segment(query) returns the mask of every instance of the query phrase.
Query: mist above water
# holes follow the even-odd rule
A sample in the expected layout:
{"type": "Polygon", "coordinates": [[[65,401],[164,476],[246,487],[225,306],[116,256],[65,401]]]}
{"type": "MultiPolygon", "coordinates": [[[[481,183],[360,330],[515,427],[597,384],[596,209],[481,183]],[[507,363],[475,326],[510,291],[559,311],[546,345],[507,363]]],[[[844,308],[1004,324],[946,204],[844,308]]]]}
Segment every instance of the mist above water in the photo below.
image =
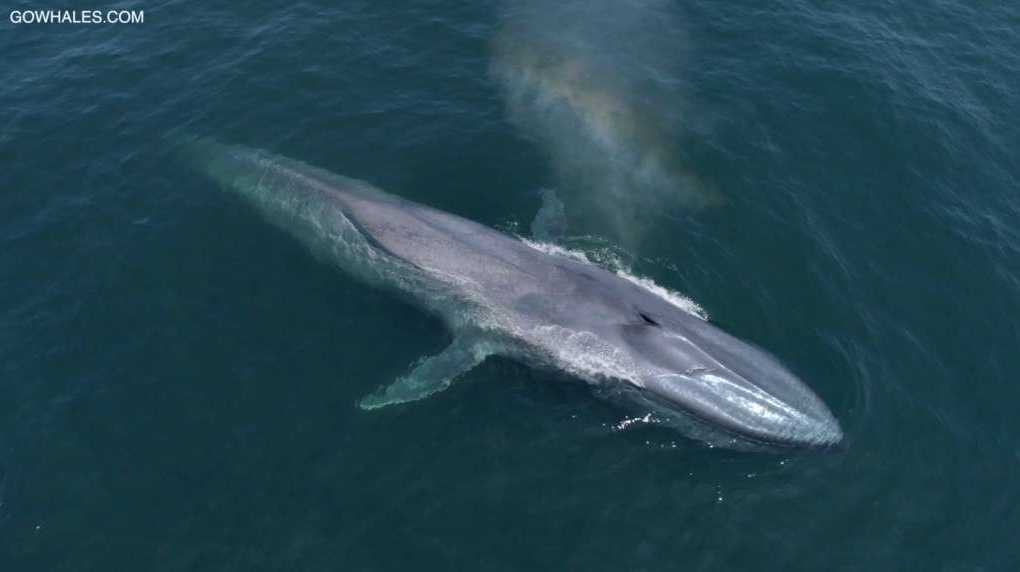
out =
{"type": "Polygon", "coordinates": [[[572,228],[598,233],[632,247],[638,244],[652,214],[676,208],[697,208],[719,203],[722,198],[698,177],[686,160],[678,140],[690,111],[684,103],[683,76],[687,39],[675,6],[661,0],[583,1],[527,0],[505,8],[502,29],[493,42],[492,74],[502,87],[511,122],[546,151],[556,175],[556,186],[572,228]]]}

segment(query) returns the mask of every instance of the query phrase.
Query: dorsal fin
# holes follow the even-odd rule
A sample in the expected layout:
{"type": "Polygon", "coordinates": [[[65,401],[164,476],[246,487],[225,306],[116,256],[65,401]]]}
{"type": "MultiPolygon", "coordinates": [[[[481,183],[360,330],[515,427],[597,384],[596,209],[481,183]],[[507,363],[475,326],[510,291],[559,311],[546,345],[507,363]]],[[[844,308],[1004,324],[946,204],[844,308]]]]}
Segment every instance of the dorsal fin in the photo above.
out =
{"type": "Polygon", "coordinates": [[[542,204],[531,224],[531,232],[534,239],[543,242],[557,243],[564,237],[566,231],[565,206],[552,189],[541,189],[542,204]]]}

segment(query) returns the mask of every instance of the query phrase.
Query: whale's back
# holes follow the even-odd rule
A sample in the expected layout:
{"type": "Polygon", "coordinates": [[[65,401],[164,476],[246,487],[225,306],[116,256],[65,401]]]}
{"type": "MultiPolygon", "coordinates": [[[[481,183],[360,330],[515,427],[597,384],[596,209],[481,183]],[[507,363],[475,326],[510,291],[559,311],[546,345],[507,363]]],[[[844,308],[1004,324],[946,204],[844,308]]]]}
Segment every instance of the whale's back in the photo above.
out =
{"type": "Polygon", "coordinates": [[[356,273],[362,275],[373,270],[385,260],[439,279],[451,286],[469,290],[482,298],[484,303],[510,305],[514,299],[561,282],[560,289],[568,288],[556,259],[531,248],[518,239],[470,220],[389,194],[366,182],[332,173],[292,159],[237,145],[226,145],[201,139],[190,148],[205,172],[253,205],[275,224],[309,245],[313,250],[334,257],[346,269],[357,263],[356,273]]]}

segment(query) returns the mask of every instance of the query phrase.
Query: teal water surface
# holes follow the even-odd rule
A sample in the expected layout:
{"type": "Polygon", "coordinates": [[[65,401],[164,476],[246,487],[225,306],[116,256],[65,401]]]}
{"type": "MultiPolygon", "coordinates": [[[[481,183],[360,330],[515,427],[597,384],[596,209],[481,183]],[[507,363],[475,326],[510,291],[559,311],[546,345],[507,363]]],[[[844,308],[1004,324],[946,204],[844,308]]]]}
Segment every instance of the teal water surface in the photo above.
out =
{"type": "MultiPolygon", "coordinates": [[[[5,6],[0,32],[0,570],[1017,570],[1020,521],[1020,328],[1020,5],[1008,2],[833,3],[814,1],[435,2],[153,2],[116,6],[145,11],[143,24],[12,24],[5,6]],[[847,434],[842,449],[819,454],[754,454],[711,449],[670,430],[636,422],[575,379],[492,358],[442,394],[405,406],[364,413],[356,401],[450,341],[438,320],[333,270],[177,159],[167,140],[184,132],[277,152],[500,229],[526,234],[546,188],[560,190],[578,233],[570,245],[690,297],[721,327],[774,353],[822,396],[847,434]],[[634,139],[671,158],[668,182],[725,198],[709,207],[669,204],[617,167],[640,152],[620,144],[611,169],[575,124],[541,106],[513,107],[514,76],[500,75],[496,40],[523,28],[570,40],[570,61],[590,61],[601,87],[634,104],[634,139]],[[595,172],[624,182],[604,188],[595,172]]],[[[11,10],[50,8],[17,0],[11,10]]]]}

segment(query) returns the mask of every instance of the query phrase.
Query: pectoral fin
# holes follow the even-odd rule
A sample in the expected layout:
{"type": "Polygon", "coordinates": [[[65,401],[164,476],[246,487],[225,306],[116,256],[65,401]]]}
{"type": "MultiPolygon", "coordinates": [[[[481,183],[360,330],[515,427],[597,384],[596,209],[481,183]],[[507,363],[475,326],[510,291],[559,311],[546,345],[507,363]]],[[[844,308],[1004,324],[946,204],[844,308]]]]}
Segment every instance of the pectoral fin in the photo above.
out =
{"type": "Polygon", "coordinates": [[[362,399],[359,403],[360,408],[367,410],[377,409],[386,406],[419,400],[448,388],[454,379],[484,361],[491,352],[483,345],[458,338],[441,353],[421,360],[408,374],[399,378],[393,383],[378,390],[362,399]]]}

